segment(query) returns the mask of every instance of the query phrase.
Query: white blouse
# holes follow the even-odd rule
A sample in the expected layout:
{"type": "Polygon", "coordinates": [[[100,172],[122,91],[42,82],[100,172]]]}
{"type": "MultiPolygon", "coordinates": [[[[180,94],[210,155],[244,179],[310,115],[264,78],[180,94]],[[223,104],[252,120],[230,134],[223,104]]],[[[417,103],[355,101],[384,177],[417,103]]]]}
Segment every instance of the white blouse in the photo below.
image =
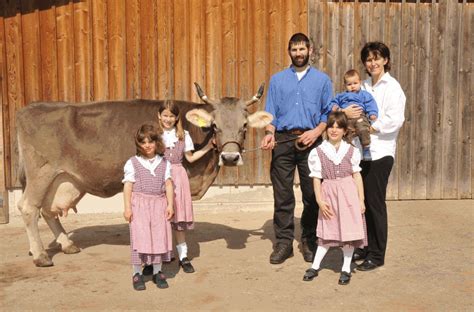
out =
{"type": "MultiPolygon", "coordinates": [[[[155,177],[155,172],[156,167],[160,164],[164,157],[157,155],[151,159],[146,159],[140,156],[134,156],[140,163],[143,167],[150,171],[150,173],[155,177]]],[[[135,171],[131,159],[128,159],[124,167],[124,178],[121,183],[129,182],[136,183],[135,176],[135,171]]],[[[170,161],[166,161],[165,180],[171,178],[171,166],[169,162],[170,161]]]]}
{"type": "MultiPolygon", "coordinates": [[[[169,130],[164,130],[162,137],[165,145],[168,148],[172,148],[176,145],[174,144],[179,140],[176,134],[176,131],[174,127],[173,129],[169,130]]],[[[188,131],[185,130],[184,143],[185,143],[184,152],[193,151],[194,149],[194,145],[191,136],[190,136],[188,131]]]]}
{"type": "MultiPolygon", "coordinates": [[[[319,147],[322,151],[328,158],[332,162],[336,165],[340,164],[347,153],[351,145],[344,141],[341,141],[339,148],[336,150],[335,146],[328,141],[324,140],[319,147]]],[[[308,163],[310,171],[310,177],[322,179],[322,168],[321,161],[317,151],[315,147],[310,153],[308,159],[308,163]]],[[[361,160],[361,155],[355,147],[351,159],[352,169],[353,173],[362,171],[359,165],[361,160]]]]}
{"type": "Polygon", "coordinates": [[[370,148],[372,160],[376,160],[388,156],[395,157],[396,146],[396,142],[399,131],[403,124],[406,99],[405,95],[398,81],[387,72],[381,78],[375,85],[372,85],[372,79],[370,78],[362,82],[362,89],[367,91],[375,98],[378,108],[378,119],[371,125],[377,132],[371,135],[371,141],[370,148]]]}

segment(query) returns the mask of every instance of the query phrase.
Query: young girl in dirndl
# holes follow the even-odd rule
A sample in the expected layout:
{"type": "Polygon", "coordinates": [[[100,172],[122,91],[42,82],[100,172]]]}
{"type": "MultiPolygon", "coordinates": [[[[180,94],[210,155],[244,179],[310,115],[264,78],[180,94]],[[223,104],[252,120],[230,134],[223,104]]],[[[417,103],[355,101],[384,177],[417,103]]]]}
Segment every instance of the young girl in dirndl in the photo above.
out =
{"type": "Polygon", "coordinates": [[[183,130],[181,121],[179,108],[174,101],[166,101],[162,107],[160,107],[158,116],[159,124],[163,133],[162,135],[166,148],[164,156],[171,164],[171,169],[174,186],[174,200],[175,214],[171,222],[172,227],[175,235],[179,260],[179,264],[185,273],[192,273],[195,271],[187,255],[188,249],[185,238],[185,231],[194,228],[194,220],[191,193],[189,179],[186,171],[182,164],[183,157],[190,163],[194,162],[202,157],[213,148],[212,141],[200,150],[194,152],[194,145],[191,137],[188,132],[183,130]]]}
{"type": "Polygon", "coordinates": [[[140,127],[135,136],[135,142],[137,150],[137,155],[130,158],[124,166],[124,217],[129,223],[130,231],[131,261],[133,269],[133,286],[135,290],[145,290],[145,285],[142,270],[142,265],[153,265],[153,280],[159,288],[167,288],[168,284],[165,276],[161,270],[163,261],[170,261],[172,250],[172,234],[170,220],[174,214],[173,205],[173,187],[171,179],[171,164],[163,158],[165,148],[155,126],[145,124],[140,127]]]}
{"type": "Polygon", "coordinates": [[[342,269],[338,283],[342,285],[349,284],[351,277],[351,262],[354,248],[359,248],[367,245],[364,213],[365,211],[363,187],[359,164],[361,157],[360,151],[349,143],[345,142],[343,138],[347,131],[347,119],[343,112],[334,112],[329,115],[325,134],[327,138],[317,147],[311,151],[308,160],[310,171],[310,175],[314,180],[315,195],[319,208],[317,228],[318,246],[312,267],[305,271],[303,281],[310,281],[318,275],[321,262],[330,247],[342,247],[344,257],[342,269]]]}

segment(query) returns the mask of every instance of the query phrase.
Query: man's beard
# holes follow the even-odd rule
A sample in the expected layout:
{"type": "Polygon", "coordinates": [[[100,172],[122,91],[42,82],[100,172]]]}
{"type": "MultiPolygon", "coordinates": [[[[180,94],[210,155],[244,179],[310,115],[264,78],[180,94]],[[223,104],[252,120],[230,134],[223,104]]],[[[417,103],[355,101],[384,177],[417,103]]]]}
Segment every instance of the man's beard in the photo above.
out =
{"type": "Polygon", "coordinates": [[[298,67],[303,67],[307,65],[309,61],[309,54],[308,54],[304,56],[303,59],[295,57],[293,57],[291,58],[293,66],[298,67]]]}

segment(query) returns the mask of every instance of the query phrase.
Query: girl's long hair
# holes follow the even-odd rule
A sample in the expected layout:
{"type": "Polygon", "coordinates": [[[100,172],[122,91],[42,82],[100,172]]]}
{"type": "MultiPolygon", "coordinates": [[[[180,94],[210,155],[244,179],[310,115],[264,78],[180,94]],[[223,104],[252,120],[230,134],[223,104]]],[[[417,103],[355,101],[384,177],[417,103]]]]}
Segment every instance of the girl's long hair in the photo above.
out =
{"type": "MultiPolygon", "coordinates": [[[[159,109],[159,116],[165,110],[169,110],[170,112],[176,116],[176,122],[175,126],[176,130],[176,134],[179,140],[184,140],[184,136],[185,136],[180,116],[180,111],[178,106],[175,101],[170,100],[166,100],[163,104],[159,109]]],[[[158,126],[161,135],[164,131],[161,122],[159,119],[158,126]]]]}
{"type": "Polygon", "coordinates": [[[349,132],[348,129],[348,120],[344,112],[336,111],[335,112],[331,112],[328,117],[326,130],[324,133],[324,139],[328,140],[327,135],[327,129],[331,127],[336,123],[340,128],[344,129],[345,133],[342,139],[348,143],[352,144],[351,143],[348,137],[349,132]]]}
{"type": "Polygon", "coordinates": [[[148,124],[142,124],[137,131],[135,136],[136,154],[139,156],[144,156],[144,153],[140,145],[143,143],[146,138],[150,141],[156,143],[156,154],[163,156],[165,150],[165,146],[158,131],[154,125],[148,124]]]}

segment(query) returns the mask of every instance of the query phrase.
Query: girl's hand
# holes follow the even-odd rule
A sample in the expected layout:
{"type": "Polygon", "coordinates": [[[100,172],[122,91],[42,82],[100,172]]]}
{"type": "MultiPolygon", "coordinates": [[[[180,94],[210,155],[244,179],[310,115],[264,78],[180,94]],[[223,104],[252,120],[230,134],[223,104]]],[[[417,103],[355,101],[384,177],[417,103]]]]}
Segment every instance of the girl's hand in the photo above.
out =
{"type": "Polygon", "coordinates": [[[168,221],[171,220],[174,214],[174,210],[172,206],[167,206],[166,213],[166,217],[168,221]]]}
{"type": "Polygon", "coordinates": [[[125,219],[127,222],[131,222],[132,220],[132,210],[130,209],[125,209],[123,215],[125,219]]]}
{"type": "Polygon", "coordinates": [[[364,214],[366,210],[365,204],[364,200],[360,200],[360,204],[361,214],[364,214]]]}
{"type": "Polygon", "coordinates": [[[330,207],[327,202],[323,201],[322,201],[318,202],[320,213],[322,213],[324,218],[326,219],[330,219],[333,215],[332,211],[331,211],[330,207]]]}

